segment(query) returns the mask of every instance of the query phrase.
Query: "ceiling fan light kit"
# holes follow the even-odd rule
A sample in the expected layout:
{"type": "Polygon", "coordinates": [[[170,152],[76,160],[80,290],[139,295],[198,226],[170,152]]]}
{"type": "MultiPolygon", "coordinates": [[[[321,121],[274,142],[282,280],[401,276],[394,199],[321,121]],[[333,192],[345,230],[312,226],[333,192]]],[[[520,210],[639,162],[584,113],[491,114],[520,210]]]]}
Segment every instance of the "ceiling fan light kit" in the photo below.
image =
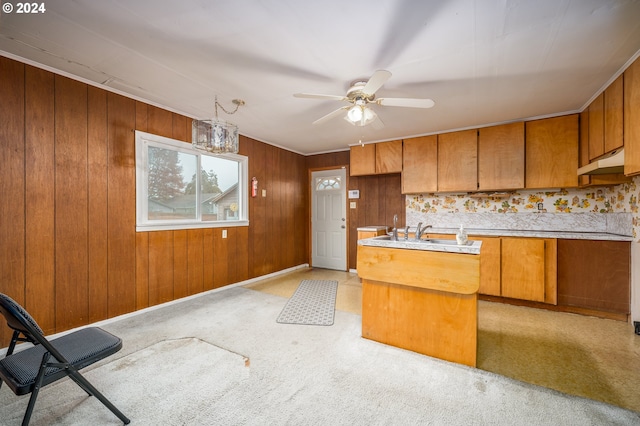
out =
{"type": "Polygon", "coordinates": [[[192,120],[192,144],[194,148],[216,154],[237,153],[239,149],[238,127],[231,123],[218,120],[218,105],[226,113],[230,115],[234,114],[240,106],[244,106],[245,102],[239,98],[232,101],[236,108],[232,111],[227,111],[223,106],[219,104],[216,96],[215,103],[215,119],[192,120]]]}
{"type": "Polygon", "coordinates": [[[430,99],[398,98],[382,98],[376,99],[375,94],[391,76],[391,72],[384,70],[377,70],[368,81],[359,80],[352,82],[345,96],[302,93],[295,93],[294,97],[315,99],[332,100],[336,100],[349,102],[353,106],[345,106],[333,111],[317,120],[312,124],[320,124],[341,114],[346,110],[345,120],[351,124],[358,126],[365,126],[371,123],[377,123],[374,127],[382,128],[383,124],[375,112],[367,104],[375,104],[381,106],[388,106],[418,108],[429,108],[433,107],[435,103],[430,99]]]}

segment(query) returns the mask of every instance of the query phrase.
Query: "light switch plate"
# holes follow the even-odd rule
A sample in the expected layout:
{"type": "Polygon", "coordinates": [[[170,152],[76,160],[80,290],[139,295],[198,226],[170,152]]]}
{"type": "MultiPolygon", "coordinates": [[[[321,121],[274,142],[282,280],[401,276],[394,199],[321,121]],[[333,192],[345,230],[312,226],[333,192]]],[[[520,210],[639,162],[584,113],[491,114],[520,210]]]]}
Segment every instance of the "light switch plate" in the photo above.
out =
{"type": "Polygon", "coordinates": [[[266,193],[267,193],[266,189],[262,189],[262,197],[266,197],[266,193]]]}
{"type": "Polygon", "coordinates": [[[222,231],[222,237],[223,239],[227,238],[227,230],[225,229],[223,230],[222,231]]]}
{"type": "Polygon", "coordinates": [[[352,209],[356,209],[356,205],[357,203],[353,201],[351,202],[350,203],[350,208],[352,209]]]}

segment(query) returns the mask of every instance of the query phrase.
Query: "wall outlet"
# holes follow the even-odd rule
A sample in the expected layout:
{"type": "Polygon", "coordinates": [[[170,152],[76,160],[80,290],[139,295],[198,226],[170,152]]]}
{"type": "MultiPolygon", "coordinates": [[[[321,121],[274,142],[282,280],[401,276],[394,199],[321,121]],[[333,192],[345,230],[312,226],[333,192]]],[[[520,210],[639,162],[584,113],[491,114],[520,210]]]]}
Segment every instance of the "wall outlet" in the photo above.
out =
{"type": "Polygon", "coordinates": [[[267,192],[266,189],[262,189],[262,197],[266,197],[267,192]]]}
{"type": "Polygon", "coordinates": [[[227,230],[225,229],[223,230],[222,231],[222,238],[225,239],[227,238],[227,230]]]}

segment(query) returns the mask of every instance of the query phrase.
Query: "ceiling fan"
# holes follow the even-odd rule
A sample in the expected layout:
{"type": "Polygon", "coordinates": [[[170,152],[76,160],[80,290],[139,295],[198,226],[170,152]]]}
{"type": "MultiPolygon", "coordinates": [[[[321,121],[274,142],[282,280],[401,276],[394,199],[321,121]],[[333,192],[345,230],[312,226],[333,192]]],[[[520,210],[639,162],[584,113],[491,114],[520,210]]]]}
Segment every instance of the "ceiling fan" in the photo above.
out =
{"type": "Polygon", "coordinates": [[[369,103],[384,106],[390,106],[420,108],[430,108],[434,106],[434,101],[430,99],[398,98],[376,98],[374,93],[392,76],[391,72],[384,70],[378,70],[366,81],[358,80],[352,83],[345,96],[302,93],[295,93],[293,97],[345,101],[350,104],[335,110],[313,122],[313,124],[320,124],[340,115],[345,111],[347,112],[344,118],[350,123],[357,126],[364,126],[371,123],[374,128],[381,128],[385,126],[372,108],[368,107],[369,103]]]}

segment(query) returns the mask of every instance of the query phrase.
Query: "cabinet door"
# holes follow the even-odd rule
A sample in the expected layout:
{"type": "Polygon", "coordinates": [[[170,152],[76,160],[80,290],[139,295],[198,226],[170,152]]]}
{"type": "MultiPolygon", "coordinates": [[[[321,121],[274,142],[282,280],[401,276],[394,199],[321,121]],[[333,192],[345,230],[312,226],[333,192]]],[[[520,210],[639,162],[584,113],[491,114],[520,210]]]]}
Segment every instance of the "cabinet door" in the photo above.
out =
{"type": "Polygon", "coordinates": [[[575,240],[558,240],[558,282],[557,286],[558,304],[614,312],[624,314],[630,314],[630,242],[610,241],[575,240]]]}
{"type": "Polygon", "coordinates": [[[402,167],[402,193],[405,194],[431,192],[437,192],[437,135],[428,136],[408,139],[404,140],[403,146],[402,167]]]}
{"type": "Polygon", "coordinates": [[[589,160],[591,161],[601,156],[605,153],[604,140],[604,93],[602,93],[588,106],[589,118],[589,160]]]}
{"type": "Polygon", "coordinates": [[[545,301],[545,240],[536,238],[519,238],[503,237],[502,242],[502,258],[501,262],[502,282],[502,296],[511,298],[543,302],[545,301]]]}
{"type": "Polygon", "coordinates": [[[578,114],[532,121],[525,123],[526,164],[525,179],[526,188],[559,188],[576,187],[578,183],[577,173],[578,163],[578,114]]]}
{"type": "Polygon", "coordinates": [[[438,135],[438,191],[477,191],[477,130],[468,130],[466,131],[455,132],[438,135]]]}
{"type": "Polygon", "coordinates": [[[367,175],[371,175],[375,174],[376,156],[375,144],[364,144],[366,145],[352,146],[350,149],[350,176],[367,175]]]}
{"type": "Polygon", "coordinates": [[[623,75],[621,75],[605,90],[604,95],[604,151],[607,153],[623,146],[623,75]]]}
{"type": "Polygon", "coordinates": [[[624,73],[624,134],[625,156],[625,166],[624,171],[625,175],[634,175],[640,173],[640,58],[635,60],[633,64],[626,69],[624,73]]]}
{"type": "Polygon", "coordinates": [[[486,237],[470,237],[469,240],[478,240],[482,241],[480,257],[480,284],[479,293],[488,295],[501,296],[501,239],[498,237],[486,237]]]}
{"type": "Polygon", "coordinates": [[[374,144],[375,146],[375,170],[376,174],[394,173],[402,172],[403,146],[402,140],[395,140],[397,141],[383,142],[374,144]]]}
{"type": "Polygon", "coordinates": [[[524,122],[481,128],[478,136],[478,190],[485,190],[524,189],[525,142],[524,137],[524,122]]]}

